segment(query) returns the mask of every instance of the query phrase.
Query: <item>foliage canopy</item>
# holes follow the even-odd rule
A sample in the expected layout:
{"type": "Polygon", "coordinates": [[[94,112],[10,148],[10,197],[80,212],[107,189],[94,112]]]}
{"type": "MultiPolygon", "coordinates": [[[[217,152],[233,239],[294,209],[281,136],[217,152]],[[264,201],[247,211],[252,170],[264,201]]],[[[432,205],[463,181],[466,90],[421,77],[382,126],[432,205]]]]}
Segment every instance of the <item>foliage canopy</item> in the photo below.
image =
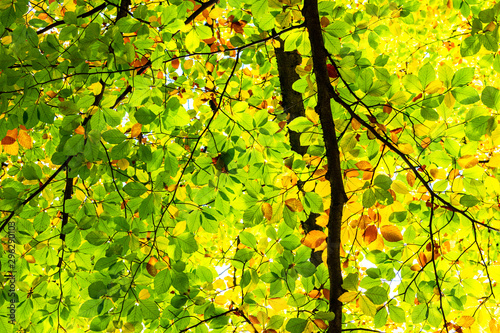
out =
{"type": "Polygon", "coordinates": [[[1,262],[0,331],[45,332],[51,331],[166,332],[306,332],[319,331],[498,332],[499,301],[500,157],[498,28],[500,6],[492,1],[378,0],[358,1],[274,0],[144,1],[128,0],[0,0],[0,158],[1,262]],[[11,325],[8,307],[14,297],[16,324],[11,325]],[[15,294],[10,293],[9,270],[15,277],[15,294]],[[15,267],[9,245],[15,234],[15,267]]]}

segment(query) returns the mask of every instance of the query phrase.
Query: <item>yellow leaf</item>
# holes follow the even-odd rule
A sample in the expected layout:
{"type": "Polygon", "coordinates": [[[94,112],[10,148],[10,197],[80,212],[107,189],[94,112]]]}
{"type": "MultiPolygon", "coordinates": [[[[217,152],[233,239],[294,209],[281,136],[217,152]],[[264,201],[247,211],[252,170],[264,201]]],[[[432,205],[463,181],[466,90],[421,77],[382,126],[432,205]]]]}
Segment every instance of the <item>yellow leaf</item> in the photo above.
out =
{"type": "Polygon", "coordinates": [[[185,68],[186,70],[192,68],[194,64],[194,61],[191,59],[188,60],[183,63],[184,70],[185,68]]]}
{"type": "Polygon", "coordinates": [[[139,299],[143,300],[147,299],[151,296],[148,290],[146,289],[142,289],[139,293],[139,299]]]}
{"type": "Polygon", "coordinates": [[[272,211],[273,213],[272,207],[269,203],[265,202],[264,202],[261,207],[264,217],[269,221],[271,220],[272,216],[272,211]]]}
{"type": "Polygon", "coordinates": [[[218,279],[213,283],[213,287],[216,289],[218,289],[222,290],[226,289],[226,285],[224,281],[225,280],[220,279],[218,279]]]}
{"type": "Polygon", "coordinates": [[[284,310],[288,308],[287,299],[285,298],[272,298],[270,299],[269,300],[269,304],[273,309],[274,310],[278,312],[282,312],[284,310]]]}
{"type": "Polygon", "coordinates": [[[26,149],[31,149],[33,145],[33,141],[29,134],[25,131],[24,130],[20,130],[18,136],[18,141],[21,146],[26,149]]]}
{"type": "Polygon", "coordinates": [[[343,303],[347,303],[351,302],[356,299],[359,293],[355,291],[344,292],[341,296],[339,296],[338,300],[343,303]]]}
{"type": "Polygon", "coordinates": [[[96,213],[99,217],[102,214],[104,210],[102,205],[103,204],[99,203],[96,208],[96,213]]]}
{"type": "Polygon", "coordinates": [[[478,164],[478,159],[472,155],[467,155],[459,158],[457,161],[460,166],[465,169],[471,168],[478,164]]]}
{"type": "Polygon", "coordinates": [[[401,105],[405,104],[408,100],[410,96],[407,92],[403,91],[397,91],[389,101],[392,105],[401,105]]]}
{"type": "Polygon", "coordinates": [[[473,317],[469,316],[462,316],[462,317],[458,319],[457,324],[458,325],[462,327],[468,328],[474,324],[475,320],[473,317]]]}
{"type": "Polygon", "coordinates": [[[130,137],[133,138],[137,137],[141,132],[142,128],[142,124],[138,123],[137,123],[132,126],[130,134],[130,137]]]}
{"type": "Polygon", "coordinates": [[[398,149],[404,154],[409,155],[407,154],[412,154],[414,152],[413,147],[411,144],[407,143],[400,143],[402,144],[398,144],[398,149]]]}
{"type": "Polygon", "coordinates": [[[403,237],[398,227],[391,225],[385,225],[380,228],[380,230],[382,235],[384,239],[390,242],[395,242],[403,240],[403,237]]]}
{"type": "Polygon", "coordinates": [[[325,233],[323,231],[317,230],[311,230],[301,241],[302,244],[310,248],[314,249],[318,247],[325,241],[327,237],[325,233]]]}
{"type": "Polygon", "coordinates": [[[442,82],[438,80],[434,81],[433,81],[428,84],[424,91],[427,94],[432,94],[436,93],[440,90],[442,86],[442,82]]]}
{"type": "Polygon", "coordinates": [[[178,236],[184,232],[186,228],[186,222],[185,220],[177,223],[175,227],[171,233],[172,236],[178,236]]]}
{"type": "Polygon", "coordinates": [[[2,37],[1,39],[1,43],[4,45],[6,45],[12,43],[12,36],[9,35],[9,36],[2,37]]]}
{"type": "Polygon", "coordinates": [[[497,155],[492,156],[487,164],[490,167],[500,167],[500,154],[495,154],[497,155]]]}
{"type": "Polygon", "coordinates": [[[376,307],[371,300],[367,297],[363,295],[361,295],[359,299],[359,304],[360,308],[364,314],[369,316],[374,317],[376,313],[376,307]]]}
{"type": "Polygon", "coordinates": [[[101,92],[103,88],[102,84],[100,82],[96,82],[89,86],[90,91],[91,89],[94,95],[99,95],[101,92]]]}
{"type": "Polygon", "coordinates": [[[319,122],[319,115],[311,108],[307,108],[306,111],[306,118],[315,124],[318,124],[319,122]]]}
{"type": "Polygon", "coordinates": [[[126,170],[129,166],[129,161],[126,159],[124,158],[117,161],[117,166],[122,170],[126,170]]]}
{"type": "Polygon", "coordinates": [[[19,147],[19,145],[17,141],[12,144],[7,145],[3,145],[4,152],[10,155],[18,155],[19,147]]]}
{"type": "Polygon", "coordinates": [[[406,186],[403,182],[395,179],[391,185],[392,191],[393,189],[396,193],[403,194],[408,194],[409,192],[409,191],[406,186]]]}
{"type": "Polygon", "coordinates": [[[299,212],[303,211],[303,206],[301,202],[297,199],[293,198],[285,200],[285,204],[291,211],[295,212],[299,212]]]}
{"type": "Polygon", "coordinates": [[[28,263],[35,263],[36,261],[34,257],[32,256],[34,255],[25,255],[24,258],[28,263]]]}
{"type": "Polygon", "coordinates": [[[135,327],[133,323],[127,322],[122,326],[122,330],[120,330],[124,333],[131,333],[135,331],[135,327]]]}
{"type": "Polygon", "coordinates": [[[450,90],[446,95],[445,94],[444,101],[445,105],[449,108],[452,108],[454,106],[455,102],[455,98],[451,92],[450,90]]]}

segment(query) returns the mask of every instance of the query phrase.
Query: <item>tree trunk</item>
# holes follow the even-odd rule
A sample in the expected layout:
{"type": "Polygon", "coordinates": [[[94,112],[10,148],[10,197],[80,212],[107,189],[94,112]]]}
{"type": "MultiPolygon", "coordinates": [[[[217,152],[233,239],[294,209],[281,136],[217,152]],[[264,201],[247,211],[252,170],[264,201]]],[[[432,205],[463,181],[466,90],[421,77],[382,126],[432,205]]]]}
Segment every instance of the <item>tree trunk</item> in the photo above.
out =
{"type": "Polygon", "coordinates": [[[317,0],[305,0],[303,12],[311,46],[314,70],[317,84],[318,100],[315,110],[319,115],[325,143],[328,166],[327,178],[329,179],[331,187],[331,201],[328,225],[327,253],[328,257],[327,261],[330,280],[330,311],[335,314],[335,319],[329,323],[328,333],[338,333],[342,331],[342,304],[337,298],[343,293],[340,252],[341,240],[341,228],[343,212],[343,207],[347,200],[344,188],[337,137],[331,109],[329,88],[331,85],[326,64],[327,52],[325,48],[319,17],[317,0]]]}

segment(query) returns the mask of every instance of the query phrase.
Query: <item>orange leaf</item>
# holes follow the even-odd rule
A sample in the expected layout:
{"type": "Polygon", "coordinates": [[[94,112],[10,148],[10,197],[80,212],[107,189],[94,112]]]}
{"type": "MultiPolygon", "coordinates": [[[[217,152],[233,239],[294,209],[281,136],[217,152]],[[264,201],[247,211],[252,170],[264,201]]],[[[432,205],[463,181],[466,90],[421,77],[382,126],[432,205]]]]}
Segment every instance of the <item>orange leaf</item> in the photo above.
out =
{"type": "Polygon", "coordinates": [[[80,125],[81,126],[79,126],[75,129],[75,133],[77,134],[84,135],[85,133],[85,129],[84,127],[80,125]]]}
{"type": "Polygon", "coordinates": [[[137,123],[133,125],[131,129],[131,133],[130,134],[131,138],[134,138],[138,136],[141,132],[142,128],[142,124],[138,123],[137,123]]]}
{"type": "Polygon", "coordinates": [[[408,172],[406,176],[407,181],[410,186],[412,187],[414,186],[416,177],[415,176],[413,173],[414,172],[408,172]]]}
{"type": "Polygon", "coordinates": [[[158,271],[155,267],[155,264],[159,261],[154,257],[150,257],[150,259],[147,264],[146,267],[147,270],[150,275],[154,277],[155,276],[157,275],[158,271]]]}
{"type": "Polygon", "coordinates": [[[308,294],[309,297],[313,298],[317,298],[321,297],[321,291],[316,289],[312,289],[314,290],[311,290],[308,294]]]}
{"type": "Polygon", "coordinates": [[[1,140],[1,144],[4,145],[10,145],[14,143],[15,141],[16,143],[16,139],[10,136],[6,136],[1,140]]]}
{"type": "Polygon", "coordinates": [[[271,220],[272,216],[272,207],[269,203],[265,202],[264,202],[261,207],[263,213],[265,218],[269,221],[271,220]]]}
{"type": "Polygon", "coordinates": [[[328,289],[322,289],[322,292],[326,299],[329,300],[330,300],[330,290],[328,289]]]}
{"type": "Polygon", "coordinates": [[[250,321],[252,324],[256,324],[256,325],[260,324],[260,322],[256,316],[250,315],[248,317],[250,321]]]}
{"type": "Polygon", "coordinates": [[[318,247],[325,241],[327,237],[325,233],[319,230],[312,230],[302,239],[301,243],[306,246],[310,248],[314,249],[318,247]]]}
{"type": "Polygon", "coordinates": [[[19,133],[18,137],[18,141],[21,146],[26,149],[31,149],[33,145],[32,139],[26,131],[22,130],[19,133]]]}
{"type": "Polygon", "coordinates": [[[389,105],[384,105],[383,108],[383,112],[389,114],[392,112],[392,107],[389,105]]]}
{"type": "Polygon", "coordinates": [[[319,319],[315,319],[314,322],[318,328],[323,329],[323,330],[328,328],[329,327],[328,324],[326,324],[323,320],[319,319]]]}
{"type": "Polygon", "coordinates": [[[403,237],[398,227],[391,225],[386,225],[381,227],[381,233],[384,239],[390,242],[395,242],[403,240],[403,237]]]}
{"type": "Polygon", "coordinates": [[[376,226],[374,225],[369,225],[365,230],[364,235],[363,233],[364,240],[366,244],[370,244],[371,243],[377,239],[378,230],[376,226]]]}
{"type": "Polygon", "coordinates": [[[291,211],[295,212],[299,212],[303,211],[303,207],[301,202],[297,199],[293,198],[289,199],[286,199],[285,204],[291,211]]]}
{"type": "Polygon", "coordinates": [[[180,63],[179,59],[174,59],[171,63],[173,68],[176,69],[178,69],[180,64],[180,63]]]}
{"type": "Polygon", "coordinates": [[[358,169],[365,171],[370,171],[372,169],[372,165],[367,161],[360,161],[355,164],[358,169]]]}

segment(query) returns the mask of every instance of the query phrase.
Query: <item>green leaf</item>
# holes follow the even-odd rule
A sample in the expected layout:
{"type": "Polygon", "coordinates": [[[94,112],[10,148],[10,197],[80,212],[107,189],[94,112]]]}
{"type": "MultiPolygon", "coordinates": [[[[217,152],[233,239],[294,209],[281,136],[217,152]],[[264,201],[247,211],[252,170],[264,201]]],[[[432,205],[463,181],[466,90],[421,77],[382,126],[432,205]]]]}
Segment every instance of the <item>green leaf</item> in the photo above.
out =
{"type": "Polygon", "coordinates": [[[384,288],[380,287],[373,287],[369,289],[364,293],[374,304],[382,304],[388,299],[387,295],[387,291],[384,288]]]}
{"type": "Polygon", "coordinates": [[[103,304],[102,303],[103,301],[99,299],[90,299],[81,304],[81,305],[79,309],[78,316],[80,317],[91,318],[96,316],[99,312],[98,311],[98,307],[103,304]]]}
{"type": "Polygon", "coordinates": [[[423,91],[423,87],[421,82],[418,77],[412,74],[408,74],[410,75],[405,75],[402,80],[405,88],[410,92],[413,93],[420,93],[423,91]]]}
{"type": "Polygon", "coordinates": [[[367,189],[363,194],[362,201],[363,207],[368,208],[372,207],[376,202],[376,199],[375,194],[372,189],[367,189]]]}
{"type": "Polygon", "coordinates": [[[75,155],[79,153],[83,152],[84,144],[84,136],[82,135],[76,134],[69,139],[68,139],[64,145],[63,152],[64,154],[69,155],[75,155]]]}
{"type": "Polygon", "coordinates": [[[304,205],[310,209],[312,213],[317,213],[319,214],[324,212],[323,201],[322,199],[317,193],[313,192],[306,192],[304,196],[304,205]]]}
{"type": "Polygon", "coordinates": [[[148,190],[143,184],[136,182],[130,182],[132,183],[127,183],[123,188],[124,192],[128,194],[129,196],[134,197],[138,197],[147,192],[148,190]]]}
{"type": "Polygon", "coordinates": [[[337,20],[330,24],[326,27],[325,32],[333,36],[334,37],[341,38],[346,36],[347,35],[347,31],[351,28],[346,22],[340,21],[337,20]]]}
{"type": "Polygon", "coordinates": [[[297,318],[293,318],[289,320],[286,325],[286,329],[288,332],[295,333],[302,333],[304,330],[307,324],[307,322],[305,319],[297,318]]]}
{"type": "Polygon", "coordinates": [[[89,243],[96,246],[104,244],[108,239],[108,237],[105,233],[101,231],[94,230],[90,232],[89,232],[85,238],[89,243]]]}
{"type": "Polygon", "coordinates": [[[412,316],[412,321],[414,324],[418,324],[426,320],[428,315],[428,308],[426,304],[419,304],[414,307],[413,306],[411,318],[412,316]]]}
{"type": "Polygon", "coordinates": [[[88,288],[88,292],[90,297],[94,299],[99,299],[99,298],[107,293],[107,288],[105,284],[101,281],[99,281],[92,283],[88,288]]]}
{"type": "Polygon", "coordinates": [[[71,101],[64,101],[60,103],[59,102],[58,109],[59,107],[59,112],[63,115],[71,115],[79,113],[79,110],[76,104],[71,101]]]}
{"type": "Polygon", "coordinates": [[[390,189],[392,183],[392,179],[389,177],[385,175],[377,175],[374,180],[374,185],[386,190],[390,189]]]}
{"type": "Polygon", "coordinates": [[[310,120],[305,117],[297,117],[288,124],[289,129],[290,129],[297,132],[304,132],[304,131],[309,129],[314,126],[314,125],[310,120]]]}
{"type": "Polygon", "coordinates": [[[379,309],[376,314],[374,318],[374,323],[376,328],[383,327],[387,322],[388,316],[387,311],[384,306],[383,308],[379,309]]]}
{"type": "Polygon", "coordinates": [[[389,306],[389,312],[391,320],[392,320],[396,323],[405,323],[406,321],[406,316],[405,311],[401,308],[391,304],[389,306]]]}
{"type": "Polygon", "coordinates": [[[477,90],[469,86],[466,86],[458,88],[452,90],[453,97],[454,96],[458,102],[464,105],[474,104],[480,100],[479,94],[478,94],[477,90]]]}
{"type": "Polygon", "coordinates": [[[468,37],[461,43],[460,48],[460,53],[462,57],[465,57],[472,56],[479,52],[480,49],[482,44],[479,35],[474,35],[476,36],[470,36],[468,37]]]}
{"type": "Polygon", "coordinates": [[[490,107],[490,108],[497,109],[499,105],[500,97],[499,91],[498,89],[491,86],[488,86],[482,91],[481,100],[485,106],[490,107]]]}
{"type": "Polygon", "coordinates": [[[169,270],[166,269],[159,272],[158,273],[154,278],[154,288],[157,294],[159,295],[165,293],[170,289],[171,283],[171,278],[169,270]]]}
{"type": "Polygon", "coordinates": [[[349,273],[343,280],[343,282],[342,287],[347,290],[350,291],[356,291],[358,290],[359,278],[359,274],[357,273],[349,273]]]}
{"type": "Polygon", "coordinates": [[[418,77],[423,87],[426,87],[428,84],[436,79],[436,76],[434,68],[430,63],[426,63],[419,71],[418,73],[418,77]]]}
{"type": "Polygon", "coordinates": [[[102,133],[102,138],[107,142],[113,144],[118,144],[123,142],[126,138],[126,137],[121,131],[114,129],[112,129],[102,133]]]}
{"type": "Polygon", "coordinates": [[[241,243],[247,246],[252,248],[256,248],[257,243],[256,238],[253,234],[245,231],[241,231],[239,235],[239,240],[240,238],[241,243]]]}
{"type": "Polygon", "coordinates": [[[469,83],[473,80],[474,76],[474,68],[470,67],[466,68],[462,68],[457,71],[453,76],[452,80],[451,81],[451,85],[454,87],[458,87],[463,86],[469,83]]]}
{"type": "Polygon", "coordinates": [[[475,196],[469,195],[463,195],[460,199],[460,204],[466,207],[472,207],[476,206],[480,202],[475,196]]]}
{"type": "Polygon", "coordinates": [[[149,124],[155,120],[156,116],[153,112],[147,109],[148,108],[140,107],[134,114],[134,116],[138,123],[145,125],[149,124]]]}
{"type": "Polygon", "coordinates": [[[188,253],[192,253],[197,251],[198,249],[198,244],[193,235],[189,233],[183,233],[177,237],[178,242],[183,252],[188,253]]]}

